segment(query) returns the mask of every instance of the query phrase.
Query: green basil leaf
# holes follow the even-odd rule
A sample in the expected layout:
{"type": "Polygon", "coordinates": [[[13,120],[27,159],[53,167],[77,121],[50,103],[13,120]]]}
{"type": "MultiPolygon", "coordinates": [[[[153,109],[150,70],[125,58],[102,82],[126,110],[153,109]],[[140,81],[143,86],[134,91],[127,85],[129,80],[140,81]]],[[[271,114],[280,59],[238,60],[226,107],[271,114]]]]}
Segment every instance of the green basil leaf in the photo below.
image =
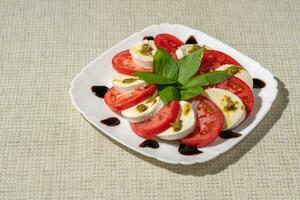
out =
{"type": "Polygon", "coordinates": [[[183,89],[185,90],[180,90],[181,100],[187,100],[193,97],[195,97],[199,95],[203,92],[203,88],[201,87],[190,87],[192,88],[183,89]]]}
{"type": "Polygon", "coordinates": [[[177,62],[179,70],[178,77],[178,81],[183,84],[189,80],[198,70],[200,66],[203,55],[204,47],[201,47],[200,49],[190,53],[189,55],[183,57],[179,60],[177,62]]]}
{"type": "Polygon", "coordinates": [[[196,87],[205,86],[222,82],[231,76],[231,75],[223,71],[212,71],[214,72],[210,72],[199,75],[192,78],[185,84],[183,85],[182,89],[186,89],[192,87],[196,87]]]}
{"type": "Polygon", "coordinates": [[[173,80],[177,80],[178,74],[178,68],[176,63],[171,56],[165,50],[158,48],[154,56],[153,61],[153,66],[154,74],[169,78],[173,80]]]}
{"type": "Polygon", "coordinates": [[[159,95],[161,99],[164,103],[164,104],[168,104],[170,102],[174,100],[179,100],[180,98],[180,94],[177,88],[172,86],[169,86],[163,89],[164,90],[159,91],[159,95]]]}
{"type": "Polygon", "coordinates": [[[176,80],[172,80],[172,79],[157,75],[157,74],[150,73],[144,72],[137,72],[135,75],[140,79],[141,79],[149,83],[154,84],[172,84],[177,82],[176,80]]]}

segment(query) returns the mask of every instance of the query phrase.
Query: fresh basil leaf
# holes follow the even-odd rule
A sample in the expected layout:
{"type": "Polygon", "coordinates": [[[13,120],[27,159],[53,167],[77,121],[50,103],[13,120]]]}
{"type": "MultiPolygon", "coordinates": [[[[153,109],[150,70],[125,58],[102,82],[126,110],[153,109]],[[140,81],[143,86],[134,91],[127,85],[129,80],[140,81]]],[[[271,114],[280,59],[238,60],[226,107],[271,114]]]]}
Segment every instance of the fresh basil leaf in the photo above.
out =
{"type": "Polygon", "coordinates": [[[231,75],[223,71],[212,71],[214,72],[210,72],[199,75],[192,78],[185,84],[183,85],[182,89],[188,89],[186,88],[194,87],[205,86],[222,82],[231,76],[231,75]]]}
{"type": "Polygon", "coordinates": [[[149,83],[154,84],[171,84],[176,83],[176,80],[172,80],[172,79],[161,76],[156,74],[144,72],[137,72],[135,75],[140,79],[141,79],[149,83]]]}
{"type": "Polygon", "coordinates": [[[199,95],[203,92],[203,88],[201,87],[190,87],[192,88],[183,89],[185,90],[180,90],[181,100],[187,100],[193,97],[195,97],[199,95]]]}
{"type": "Polygon", "coordinates": [[[173,80],[177,80],[178,74],[178,68],[176,63],[171,56],[165,50],[158,48],[154,56],[153,61],[153,66],[154,74],[169,78],[173,80]]]}
{"type": "Polygon", "coordinates": [[[159,92],[160,99],[165,103],[163,104],[168,104],[170,102],[174,100],[178,100],[180,99],[180,95],[178,90],[177,88],[172,86],[169,86],[160,91],[159,92]]]}
{"type": "Polygon", "coordinates": [[[189,80],[198,70],[200,66],[203,55],[204,47],[201,47],[200,49],[190,53],[189,55],[182,57],[179,61],[178,59],[177,63],[179,70],[178,77],[178,81],[183,84],[189,80]]]}

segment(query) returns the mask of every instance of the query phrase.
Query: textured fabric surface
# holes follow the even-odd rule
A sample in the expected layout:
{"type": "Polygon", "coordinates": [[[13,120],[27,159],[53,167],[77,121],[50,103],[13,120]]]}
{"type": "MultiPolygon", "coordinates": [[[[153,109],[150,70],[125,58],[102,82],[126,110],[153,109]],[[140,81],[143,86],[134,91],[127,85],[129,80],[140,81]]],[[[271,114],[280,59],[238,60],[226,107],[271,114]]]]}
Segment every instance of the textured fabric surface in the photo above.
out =
{"type": "Polygon", "coordinates": [[[300,199],[300,133],[300,91],[299,67],[300,43],[300,0],[288,1],[221,1],[137,0],[133,1],[117,0],[104,1],[92,0],[72,1],[64,0],[0,0],[0,192],[0,199],[197,199],[300,199]],[[115,143],[95,129],[72,107],[68,93],[69,85],[72,79],[83,67],[105,50],[135,32],[149,25],[162,22],[179,23],[201,30],[221,40],[253,58],[273,72],[279,83],[279,92],[277,100],[269,113],[253,132],[238,145],[227,153],[208,163],[189,166],[171,165],[141,156],[115,143]]]}

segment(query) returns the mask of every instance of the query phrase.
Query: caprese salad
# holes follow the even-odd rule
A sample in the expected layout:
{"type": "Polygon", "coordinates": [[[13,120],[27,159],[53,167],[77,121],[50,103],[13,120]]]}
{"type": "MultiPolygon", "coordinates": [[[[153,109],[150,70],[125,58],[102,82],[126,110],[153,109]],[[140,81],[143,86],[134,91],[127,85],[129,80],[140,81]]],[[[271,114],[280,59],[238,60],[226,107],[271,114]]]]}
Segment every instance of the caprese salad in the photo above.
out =
{"type": "Polygon", "coordinates": [[[251,75],[236,60],[225,53],[200,44],[186,44],[172,34],[159,34],[154,37],[147,37],[127,49],[116,54],[112,60],[112,65],[116,72],[112,79],[113,86],[105,93],[104,100],[110,109],[128,120],[134,133],[144,138],[160,138],[164,140],[178,140],[183,144],[195,147],[203,147],[213,142],[223,130],[229,130],[236,127],[247,118],[253,109],[254,101],[254,96],[252,91],[253,83],[251,75]]]}

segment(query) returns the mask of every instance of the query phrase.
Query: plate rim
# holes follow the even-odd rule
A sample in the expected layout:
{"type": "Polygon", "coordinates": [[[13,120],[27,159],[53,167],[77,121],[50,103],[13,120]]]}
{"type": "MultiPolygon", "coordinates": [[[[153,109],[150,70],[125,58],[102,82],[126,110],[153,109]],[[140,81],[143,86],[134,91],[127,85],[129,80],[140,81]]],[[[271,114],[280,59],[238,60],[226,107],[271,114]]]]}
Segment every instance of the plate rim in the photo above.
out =
{"type": "Polygon", "coordinates": [[[71,103],[80,114],[91,124],[98,129],[102,133],[133,151],[142,154],[143,156],[147,156],[166,163],[173,164],[189,165],[203,163],[207,162],[214,159],[227,152],[232,148],[241,142],[246,137],[251,134],[253,130],[265,117],[271,108],[278,94],[278,82],[275,78],[272,72],[271,72],[256,61],[246,55],[223,42],[197,29],[192,28],[178,23],[173,24],[167,23],[163,23],[159,24],[154,24],[146,27],[139,31],[132,34],[111,47],[107,49],[93,60],[83,67],[78,74],[75,75],[70,84],[69,93],[71,99],[71,103]],[[100,58],[108,53],[112,49],[116,47],[123,42],[133,37],[137,34],[143,32],[148,29],[155,27],[156,26],[181,26],[188,29],[199,32],[204,35],[220,43],[233,51],[254,62],[258,65],[264,70],[272,76],[273,85],[274,93],[274,97],[270,100],[268,102],[270,106],[266,109],[266,113],[258,123],[254,126],[252,130],[235,143],[227,144],[228,148],[224,151],[214,151],[215,153],[211,156],[205,159],[200,160],[184,161],[176,161],[168,160],[158,157],[153,154],[143,151],[137,148],[133,148],[125,142],[117,138],[110,134],[105,130],[100,127],[88,118],[87,113],[82,110],[77,104],[74,96],[72,92],[74,88],[75,83],[80,76],[92,65],[100,58]]]}

